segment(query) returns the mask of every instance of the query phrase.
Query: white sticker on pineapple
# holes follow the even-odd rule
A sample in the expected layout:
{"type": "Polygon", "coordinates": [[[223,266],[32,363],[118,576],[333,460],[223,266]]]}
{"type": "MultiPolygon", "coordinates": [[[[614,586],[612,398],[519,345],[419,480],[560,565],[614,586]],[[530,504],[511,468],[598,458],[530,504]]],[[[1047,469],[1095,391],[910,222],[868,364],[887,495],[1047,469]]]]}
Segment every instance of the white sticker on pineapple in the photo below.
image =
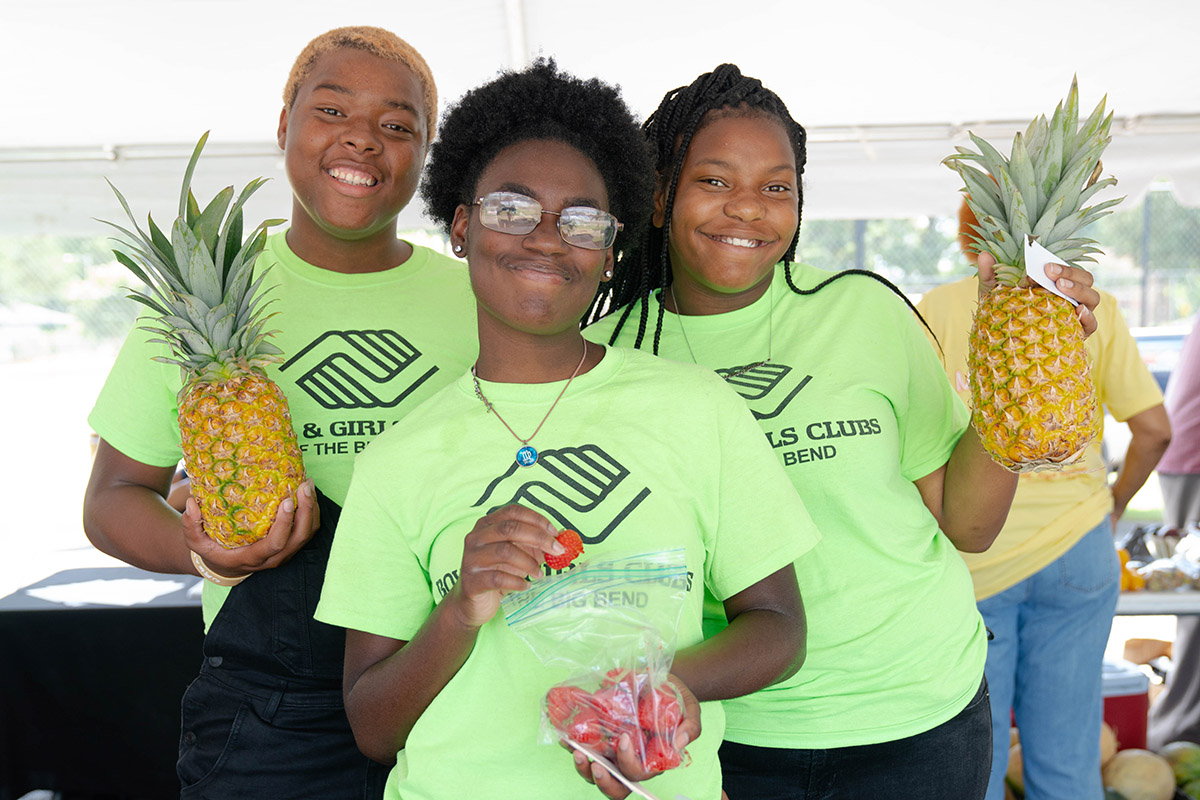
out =
{"type": "Polygon", "coordinates": [[[1078,302],[1061,291],[1045,273],[1045,266],[1050,263],[1063,263],[1061,259],[1047,249],[1026,236],[1024,252],[1026,268],[1026,274],[1037,283],[1049,291],[1067,300],[1073,305],[1077,306],[1078,302]]]}

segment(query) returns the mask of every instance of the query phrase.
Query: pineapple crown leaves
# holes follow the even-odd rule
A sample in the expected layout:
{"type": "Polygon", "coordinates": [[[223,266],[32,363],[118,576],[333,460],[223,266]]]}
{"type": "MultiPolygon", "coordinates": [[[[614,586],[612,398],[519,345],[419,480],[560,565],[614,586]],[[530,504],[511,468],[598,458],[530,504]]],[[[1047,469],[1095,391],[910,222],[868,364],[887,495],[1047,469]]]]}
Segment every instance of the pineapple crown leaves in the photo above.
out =
{"type": "Polygon", "coordinates": [[[1095,260],[1090,255],[1099,251],[1094,240],[1076,235],[1079,230],[1107,214],[1124,198],[1111,199],[1092,206],[1084,206],[1096,193],[1117,183],[1113,177],[1098,180],[1102,162],[1099,158],[1111,140],[1112,113],[1105,114],[1105,97],[1083,122],[1079,123],[1077,82],[1074,78],[1066,99],[1058,104],[1049,121],[1044,115],[1033,119],[1025,131],[1016,133],[1010,154],[1007,158],[985,140],[971,132],[970,138],[977,150],[961,146],[943,162],[961,175],[968,204],[979,223],[971,226],[971,250],[988,253],[996,258],[1000,282],[1012,285],[1024,276],[1024,240],[1029,235],[1068,264],[1095,260]]]}
{"type": "Polygon", "coordinates": [[[268,227],[284,223],[277,219],[263,221],[243,240],[243,206],[267,180],[260,178],[250,181],[235,199],[233,186],[222,189],[205,208],[201,208],[190,188],[195,168],[208,136],[207,131],[196,145],[187,165],[180,194],[179,213],[167,236],[149,215],[147,219],[148,232],[141,228],[121,191],[108,182],[132,225],[132,229],[101,219],[122,234],[115,257],[148,287],[144,291],[132,289],[129,297],[151,309],[157,316],[141,328],[162,337],[150,340],[168,345],[174,356],[155,359],[179,365],[186,371],[199,371],[214,361],[261,366],[280,359],[281,351],[265,340],[276,332],[262,329],[272,314],[265,313],[269,289],[260,291],[267,269],[255,281],[252,268],[266,244],[268,227]]]}

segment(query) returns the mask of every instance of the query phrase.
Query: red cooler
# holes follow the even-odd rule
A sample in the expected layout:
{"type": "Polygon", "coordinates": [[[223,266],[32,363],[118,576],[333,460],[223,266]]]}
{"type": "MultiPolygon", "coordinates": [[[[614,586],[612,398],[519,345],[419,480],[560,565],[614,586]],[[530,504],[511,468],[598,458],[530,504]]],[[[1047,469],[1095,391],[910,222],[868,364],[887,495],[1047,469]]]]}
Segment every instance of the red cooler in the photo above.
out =
{"type": "Polygon", "coordinates": [[[1103,665],[1103,719],[1115,732],[1119,749],[1146,748],[1146,742],[1149,702],[1148,694],[1149,678],[1133,663],[1123,660],[1104,660],[1103,665]]]}

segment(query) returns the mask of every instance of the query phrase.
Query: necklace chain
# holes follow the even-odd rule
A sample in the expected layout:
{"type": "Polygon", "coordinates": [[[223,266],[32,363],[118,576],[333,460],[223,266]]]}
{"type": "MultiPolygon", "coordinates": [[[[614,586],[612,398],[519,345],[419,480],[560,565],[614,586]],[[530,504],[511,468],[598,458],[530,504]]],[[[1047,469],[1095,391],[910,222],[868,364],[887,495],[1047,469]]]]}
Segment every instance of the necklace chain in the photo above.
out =
{"type": "Polygon", "coordinates": [[[588,348],[588,342],[583,340],[584,347],[582,356],[576,368],[566,382],[537,427],[527,438],[521,438],[503,418],[483,393],[477,374],[476,365],[472,365],[471,372],[475,393],[488,412],[495,415],[508,431],[522,444],[522,448],[518,452],[518,462],[523,466],[531,466],[536,463],[537,453],[529,444],[540,431],[561,398],[565,393],[570,384],[579,373],[586,359],[588,348]],[[522,452],[527,449],[532,451],[531,460],[526,464],[522,459],[522,452]]]}
{"type": "MultiPolygon", "coordinates": [[[[724,380],[728,381],[766,364],[771,361],[773,349],[773,280],[769,286],[768,346],[768,352],[765,359],[749,364],[731,372],[718,371],[724,380]]],[[[675,315],[686,346],[693,363],[699,364],[686,333],[682,320],[682,314],[671,283],[669,290],[675,310],[675,315]]]]}

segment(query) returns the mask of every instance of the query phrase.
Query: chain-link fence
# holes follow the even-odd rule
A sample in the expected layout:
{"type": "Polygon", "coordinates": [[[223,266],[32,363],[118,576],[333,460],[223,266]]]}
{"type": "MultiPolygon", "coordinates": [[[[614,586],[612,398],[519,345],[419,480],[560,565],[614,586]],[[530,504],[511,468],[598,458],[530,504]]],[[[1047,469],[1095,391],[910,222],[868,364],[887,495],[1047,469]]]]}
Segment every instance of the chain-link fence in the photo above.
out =
{"type": "MultiPolygon", "coordinates": [[[[1150,192],[1142,203],[1113,213],[1082,232],[1100,243],[1105,252],[1088,268],[1093,272],[1097,286],[1115,295],[1129,325],[1137,327],[1157,326],[1188,318],[1200,307],[1200,210],[1180,206],[1168,191],[1150,192]]],[[[814,220],[803,223],[798,250],[798,259],[828,269],[861,268],[880,273],[914,296],[938,285],[973,273],[957,244],[957,218],[918,218],[914,219],[839,221],[814,220]]]]}
{"type": "MultiPolygon", "coordinates": [[[[62,352],[116,344],[124,336],[140,307],[125,297],[135,279],[111,257],[112,239],[98,236],[90,238],[44,237],[0,237],[0,361],[24,361],[62,352]]],[[[1200,308],[1200,210],[1180,206],[1169,192],[1151,192],[1142,203],[1099,220],[1087,233],[1106,249],[1093,268],[1097,285],[1116,296],[1130,326],[1156,326],[1184,319],[1200,308]]],[[[802,226],[798,258],[826,269],[862,268],[876,271],[915,296],[939,284],[972,274],[956,243],[957,221],[953,217],[868,220],[808,220],[802,226]]]]}

